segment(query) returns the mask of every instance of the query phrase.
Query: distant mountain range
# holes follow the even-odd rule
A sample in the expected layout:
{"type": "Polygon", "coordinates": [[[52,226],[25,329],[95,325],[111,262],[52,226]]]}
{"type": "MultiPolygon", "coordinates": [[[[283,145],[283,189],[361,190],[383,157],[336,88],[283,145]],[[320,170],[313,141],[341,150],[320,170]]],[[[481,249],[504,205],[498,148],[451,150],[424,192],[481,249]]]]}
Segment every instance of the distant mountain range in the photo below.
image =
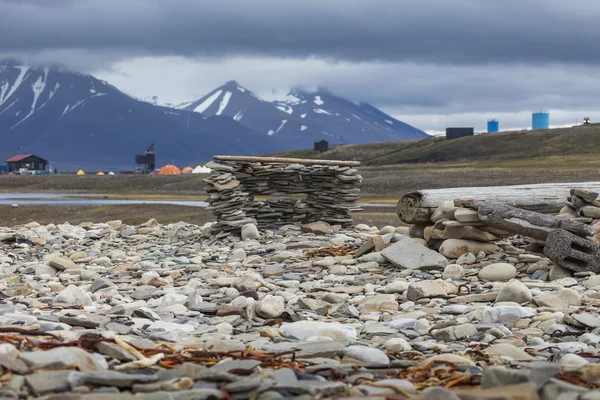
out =
{"type": "MultiPolygon", "coordinates": [[[[197,112],[210,116],[225,115],[253,130],[273,138],[280,138],[300,144],[308,138],[312,140],[325,139],[335,144],[364,143],[417,139],[429,137],[425,132],[399,121],[366,103],[356,104],[335,95],[325,90],[310,92],[295,90],[288,94],[286,100],[269,102],[262,99],[251,91],[243,87],[235,81],[230,81],[196,101],[185,103],[176,107],[183,110],[197,112]]],[[[307,142],[302,148],[310,147],[307,142]]]]}
{"type": "Polygon", "coordinates": [[[151,142],[155,144],[158,165],[174,162],[178,165],[186,165],[210,159],[216,154],[252,155],[311,147],[314,141],[324,139],[336,144],[418,139],[428,137],[424,132],[395,119],[367,104],[355,104],[325,91],[310,93],[299,91],[292,92],[286,101],[266,102],[233,80],[196,101],[177,106],[159,106],[156,97],[135,99],[107,83],[91,76],[53,67],[35,68],[12,60],[0,62],[0,163],[16,154],[33,153],[48,160],[58,170],[130,170],[134,168],[134,154],[140,154],[151,142]]]}

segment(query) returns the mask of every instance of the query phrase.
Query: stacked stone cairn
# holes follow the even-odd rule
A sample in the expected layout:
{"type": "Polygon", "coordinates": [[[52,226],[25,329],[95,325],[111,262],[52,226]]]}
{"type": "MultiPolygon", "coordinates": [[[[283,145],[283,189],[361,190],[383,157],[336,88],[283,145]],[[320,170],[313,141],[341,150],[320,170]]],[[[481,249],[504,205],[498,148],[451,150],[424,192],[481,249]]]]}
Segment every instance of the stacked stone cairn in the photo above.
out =
{"type": "Polygon", "coordinates": [[[216,215],[217,223],[212,226],[212,231],[222,237],[234,232],[239,232],[242,226],[253,223],[260,229],[273,229],[289,224],[321,221],[346,228],[353,225],[351,213],[362,210],[357,203],[360,189],[355,186],[362,182],[362,177],[354,167],[361,163],[326,160],[312,160],[254,157],[214,156],[215,161],[209,162],[206,166],[212,169],[210,177],[206,178],[209,208],[216,215]],[[278,198],[259,201],[255,200],[255,196],[270,196],[278,198]],[[307,197],[300,199],[290,197],[303,194],[307,197]]]}

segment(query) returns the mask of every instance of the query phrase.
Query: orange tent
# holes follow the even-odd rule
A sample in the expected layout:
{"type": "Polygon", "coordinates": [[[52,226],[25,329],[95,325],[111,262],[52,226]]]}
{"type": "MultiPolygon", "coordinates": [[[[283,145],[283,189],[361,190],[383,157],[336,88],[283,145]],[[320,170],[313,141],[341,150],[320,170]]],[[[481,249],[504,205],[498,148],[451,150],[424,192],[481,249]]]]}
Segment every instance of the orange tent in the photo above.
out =
{"type": "Polygon", "coordinates": [[[172,165],[165,165],[159,170],[158,174],[161,175],[177,175],[181,174],[181,171],[176,166],[172,165]]]}
{"type": "Polygon", "coordinates": [[[188,166],[188,167],[183,168],[181,171],[182,174],[191,174],[193,170],[193,168],[192,168],[188,166]]]}

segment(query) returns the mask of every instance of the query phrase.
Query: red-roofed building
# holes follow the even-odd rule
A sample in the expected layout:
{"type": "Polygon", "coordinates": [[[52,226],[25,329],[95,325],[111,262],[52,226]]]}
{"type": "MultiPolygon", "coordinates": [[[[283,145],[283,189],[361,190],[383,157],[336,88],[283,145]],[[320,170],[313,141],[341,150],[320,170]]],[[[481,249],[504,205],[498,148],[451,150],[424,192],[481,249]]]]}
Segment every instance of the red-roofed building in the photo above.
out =
{"type": "Polygon", "coordinates": [[[10,158],[5,161],[9,168],[9,172],[18,171],[21,169],[34,170],[44,170],[48,164],[48,161],[40,157],[36,156],[32,154],[24,154],[22,155],[18,155],[10,158]]]}

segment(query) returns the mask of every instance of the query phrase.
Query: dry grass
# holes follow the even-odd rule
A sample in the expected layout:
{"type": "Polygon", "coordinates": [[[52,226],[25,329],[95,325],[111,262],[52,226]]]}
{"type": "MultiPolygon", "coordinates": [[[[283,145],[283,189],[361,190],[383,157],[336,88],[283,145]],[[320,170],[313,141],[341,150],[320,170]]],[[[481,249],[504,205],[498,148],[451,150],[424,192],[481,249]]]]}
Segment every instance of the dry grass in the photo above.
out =
{"type": "Polygon", "coordinates": [[[496,166],[505,163],[509,160],[518,162],[534,158],[577,156],[572,159],[578,163],[581,156],[591,161],[600,151],[600,124],[567,128],[530,131],[520,131],[486,134],[452,140],[438,137],[422,140],[368,144],[364,145],[345,145],[336,147],[325,153],[316,153],[310,149],[276,154],[279,156],[324,159],[357,160],[367,165],[378,165],[424,163],[464,163],[468,165],[479,163],[496,166]]]}

